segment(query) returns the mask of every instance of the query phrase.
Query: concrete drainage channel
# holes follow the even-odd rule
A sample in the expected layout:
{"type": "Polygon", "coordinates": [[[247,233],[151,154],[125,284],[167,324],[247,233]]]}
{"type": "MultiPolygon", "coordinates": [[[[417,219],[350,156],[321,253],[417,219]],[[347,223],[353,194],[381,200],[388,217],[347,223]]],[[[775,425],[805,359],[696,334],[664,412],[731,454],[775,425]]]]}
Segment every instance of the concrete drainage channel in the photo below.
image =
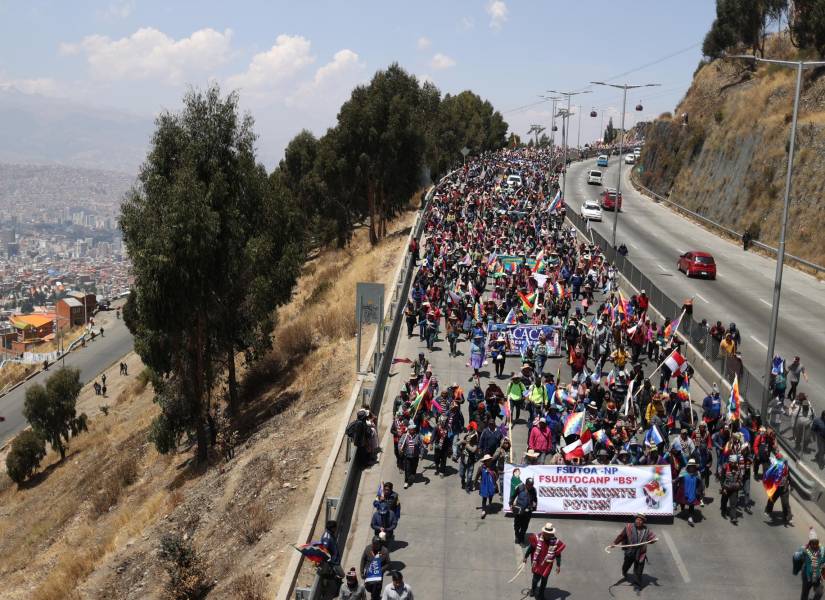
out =
{"type": "MultiPolygon", "coordinates": [[[[424,230],[426,213],[437,185],[427,191],[424,206],[418,214],[404,248],[404,258],[396,273],[391,300],[382,316],[382,325],[378,327],[365,358],[364,364],[371,365],[369,374],[359,376],[353,388],[348,409],[342,422],[326,467],[322,473],[312,504],[296,544],[310,543],[316,530],[322,531],[326,520],[335,518],[338,523],[338,545],[343,548],[347,540],[363,467],[356,463],[344,431],[357,410],[363,406],[378,415],[381,407],[398,335],[402,325],[404,310],[416,267],[408,251],[409,242],[413,239],[420,240],[424,230]],[[340,492],[335,496],[326,495],[334,472],[339,478],[344,469],[344,479],[340,492]],[[324,521],[318,522],[323,508],[324,521]]],[[[277,595],[278,600],[287,600],[293,597],[297,600],[318,600],[323,593],[321,580],[316,573],[311,587],[297,587],[298,580],[304,567],[309,568],[300,554],[295,553],[287,568],[277,595]]],[[[439,181],[438,186],[452,176],[451,172],[439,181]]]]}
{"type": "MultiPolygon", "coordinates": [[[[693,320],[686,315],[682,321],[679,331],[685,341],[685,357],[700,377],[707,382],[719,382],[723,399],[730,395],[734,371],[742,361],[722,361],[718,368],[707,359],[701,349],[697,347],[696,340],[692,334],[693,320]]],[[[799,499],[815,503],[820,510],[825,510],[825,488],[811,472],[805,464],[798,460],[799,456],[787,439],[777,434],[777,439],[789,464],[793,490],[799,499]]],[[[591,234],[594,243],[600,247],[607,260],[615,266],[622,277],[623,287],[635,294],[639,292],[640,271],[625,256],[618,262],[616,252],[605,238],[592,229],[586,234],[586,223],[568,204],[567,209],[567,219],[578,231],[584,241],[590,241],[591,234]]],[[[651,298],[650,305],[663,321],[664,317],[676,318],[681,307],[655,286],[651,281],[643,285],[651,298]]],[[[749,413],[755,409],[744,394],[749,413]]]]}

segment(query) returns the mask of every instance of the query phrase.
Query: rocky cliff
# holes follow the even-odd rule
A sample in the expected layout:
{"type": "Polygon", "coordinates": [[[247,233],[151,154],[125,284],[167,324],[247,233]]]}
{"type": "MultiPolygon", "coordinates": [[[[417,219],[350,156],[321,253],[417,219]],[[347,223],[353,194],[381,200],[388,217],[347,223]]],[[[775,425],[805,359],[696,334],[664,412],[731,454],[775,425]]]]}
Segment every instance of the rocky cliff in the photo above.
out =
{"type": "MultiPolygon", "coordinates": [[[[719,60],[700,65],[688,91],[672,115],[664,114],[648,128],[637,179],[645,186],[696,212],[739,232],[749,229],[763,242],[775,246],[779,235],[793,105],[795,70],[775,65],[750,68],[748,61],[719,60]]],[[[789,252],[820,264],[825,264],[825,235],[820,228],[825,222],[825,69],[804,72],[797,134],[787,246],[789,252]]],[[[797,59],[795,51],[785,37],[776,36],[767,44],[765,56],[797,59]]]]}

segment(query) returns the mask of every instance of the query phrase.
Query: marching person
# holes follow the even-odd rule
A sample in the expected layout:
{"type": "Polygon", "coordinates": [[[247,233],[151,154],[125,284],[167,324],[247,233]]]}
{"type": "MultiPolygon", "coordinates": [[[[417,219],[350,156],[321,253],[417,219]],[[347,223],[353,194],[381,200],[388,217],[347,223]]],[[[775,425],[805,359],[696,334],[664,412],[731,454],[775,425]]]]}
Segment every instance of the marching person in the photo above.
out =
{"type": "Polygon", "coordinates": [[[482,500],[481,511],[481,520],[486,518],[488,506],[492,504],[492,500],[498,488],[498,476],[495,470],[495,465],[493,456],[489,454],[485,454],[481,460],[481,464],[478,469],[474,479],[474,482],[478,489],[482,500]]]}
{"type": "Polygon", "coordinates": [[[532,581],[529,596],[539,598],[544,598],[547,582],[555,562],[556,566],[556,574],[560,572],[562,553],[566,545],[556,537],[556,531],[552,523],[547,522],[539,534],[530,534],[528,544],[523,560],[525,564],[529,556],[532,562],[532,581]]]}
{"type": "Polygon", "coordinates": [[[410,586],[404,582],[403,576],[400,571],[393,571],[391,575],[392,582],[385,587],[380,600],[414,600],[413,592],[410,586]]]}
{"type": "Polygon", "coordinates": [[[823,578],[825,578],[825,557],[819,543],[818,536],[812,527],[809,531],[808,543],[797,550],[793,556],[793,573],[801,573],[802,585],[801,600],[809,600],[809,595],[812,589],[814,600],[819,600],[823,594],[823,578]]]}
{"type": "Polygon", "coordinates": [[[525,538],[532,514],[537,507],[537,493],[535,488],[533,479],[528,477],[524,483],[519,484],[515,491],[511,496],[511,510],[514,516],[515,544],[525,544],[525,538]]]}
{"type": "Polygon", "coordinates": [[[642,580],[644,565],[647,559],[647,546],[658,541],[652,532],[646,527],[646,516],[640,513],[635,516],[634,522],[626,525],[620,532],[613,542],[612,546],[624,546],[624,560],[622,566],[622,576],[627,580],[628,572],[632,565],[636,579],[634,583],[636,587],[642,589],[642,580]]]}
{"type": "Polygon", "coordinates": [[[363,585],[358,582],[356,571],[353,566],[346,575],[345,584],[341,586],[337,600],[367,600],[366,591],[363,585]]]}
{"type": "Polygon", "coordinates": [[[694,518],[695,506],[700,504],[704,496],[704,483],[699,473],[697,461],[691,457],[687,462],[687,466],[679,475],[677,479],[678,483],[676,494],[676,501],[680,506],[681,511],[684,511],[686,505],[688,508],[688,522],[690,526],[694,526],[694,518]]]}
{"type": "Polygon", "coordinates": [[[778,497],[781,503],[783,520],[786,525],[790,523],[792,516],[790,512],[789,496],[790,492],[790,483],[789,468],[787,462],[783,460],[782,454],[776,452],[775,457],[777,461],[781,461],[781,471],[776,490],[772,496],[768,500],[764,512],[768,517],[773,518],[773,507],[778,497]]]}
{"type": "Polygon", "coordinates": [[[406,432],[399,441],[399,447],[404,457],[405,489],[412,485],[415,479],[418,466],[419,460],[424,450],[423,440],[419,434],[415,423],[410,423],[406,432]]]}
{"type": "Polygon", "coordinates": [[[738,456],[733,454],[728,457],[728,463],[724,468],[721,477],[721,498],[720,507],[722,518],[728,518],[728,508],[730,511],[730,520],[732,524],[737,525],[739,491],[742,489],[742,473],[738,467],[738,456]]]}

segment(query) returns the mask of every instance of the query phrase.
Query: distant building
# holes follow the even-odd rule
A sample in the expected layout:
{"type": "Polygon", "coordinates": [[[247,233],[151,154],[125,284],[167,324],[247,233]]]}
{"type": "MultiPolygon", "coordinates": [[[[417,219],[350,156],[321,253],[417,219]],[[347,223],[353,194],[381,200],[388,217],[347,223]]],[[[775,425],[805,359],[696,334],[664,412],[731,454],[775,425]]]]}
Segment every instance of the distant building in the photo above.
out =
{"type": "Polygon", "coordinates": [[[70,296],[59,300],[56,302],[56,310],[58,317],[58,328],[61,329],[68,327],[73,327],[82,325],[85,323],[87,311],[84,315],[84,306],[82,302],[76,298],[70,296]]]}
{"type": "Polygon", "coordinates": [[[73,298],[79,302],[83,307],[85,304],[85,314],[87,320],[92,317],[97,307],[96,295],[92,293],[87,293],[75,291],[68,291],[65,298],[73,298]]]}
{"type": "Polygon", "coordinates": [[[10,322],[17,332],[17,337],[12,343],[12,351],[19,353],[30,351],[32,347],[43,342],[45,338],[53,333],[56,315],[49,313],[37,313],[39,314],[18,315],[14,315],[10,318],[10,322]]]}

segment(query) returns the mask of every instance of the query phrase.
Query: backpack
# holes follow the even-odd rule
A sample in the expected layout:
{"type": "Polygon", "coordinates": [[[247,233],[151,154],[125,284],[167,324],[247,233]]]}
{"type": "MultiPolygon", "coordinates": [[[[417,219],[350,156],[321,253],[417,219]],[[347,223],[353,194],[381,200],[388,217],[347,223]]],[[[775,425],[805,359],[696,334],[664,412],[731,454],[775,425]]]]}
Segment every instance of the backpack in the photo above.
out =
{"type": "Polygon", "coordinates": [[[757,447],[758,459],[766,461],[769,459],[770,449],[769,445],[766,439],[762,438],[759,443],[757,447]]]}

